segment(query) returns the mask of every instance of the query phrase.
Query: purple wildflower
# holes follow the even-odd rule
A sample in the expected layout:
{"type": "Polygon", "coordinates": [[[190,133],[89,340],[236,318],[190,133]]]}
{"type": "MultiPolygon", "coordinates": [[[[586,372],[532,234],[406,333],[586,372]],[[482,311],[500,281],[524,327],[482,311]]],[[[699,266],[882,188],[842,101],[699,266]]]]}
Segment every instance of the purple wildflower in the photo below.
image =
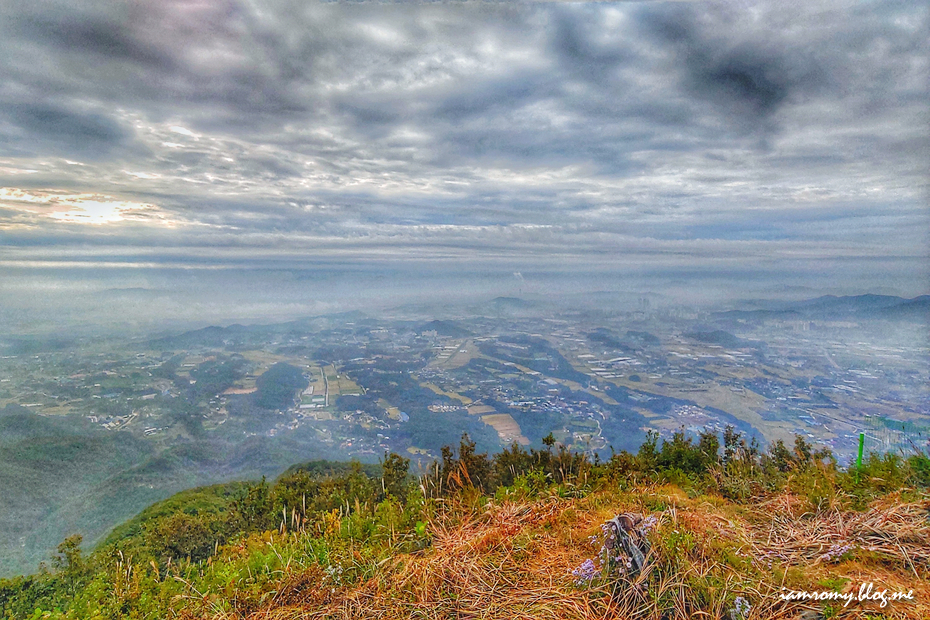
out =
{"type": "Polygon", "coordinates": [[[658,525],[660,519],[655,515],[650,515],[643,520],[640,524],[638,528],[638,533],[643,536],[644,536],[658,525]]]}
{"type": "Polygon", "coordinates": [[[730,612],[732,620],[743,620],[748,616],[751,606],[747,600],[741,596],[737,596],[734,601],[734,607],[730,612]]]}
{"type": "Polygon", "coordinates": [[[578,567],[572,571],[572,575],[576,578],[576,584],[583,585],[594,579],[600,571],[592,559],[587,559],[578,567]]]}
{"type": "Polygon", "coordinates": [[[821,561],[828,562],[838,560],[846,553],[854,550],[857,546],[850,544],[833,544],[827,552],[820,557],[821,561]]]}

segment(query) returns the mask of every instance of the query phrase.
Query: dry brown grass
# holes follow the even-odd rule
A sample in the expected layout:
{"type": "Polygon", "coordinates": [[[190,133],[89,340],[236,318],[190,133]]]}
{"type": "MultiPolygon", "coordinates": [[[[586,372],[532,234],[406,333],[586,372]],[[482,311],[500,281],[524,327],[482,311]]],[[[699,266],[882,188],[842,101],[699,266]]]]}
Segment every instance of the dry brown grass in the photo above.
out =
{"type": "Polygon", "coordinates": [[[876,603],[855,603],[836,615],[840,618],[856,618],[865,613],[882,614],[889,618],[904,618],[923,620],[930,618],[930,501],[902,502],[899,495],[892,495],[874,503],[866,512],[854,512],[835,509],[814,513],[804,513],[804,502],[785,494],[760,506],[755,515],[750,541],[754,557],[772,559],[784,565],[798,568],[811,586],[807,590],[824,589],[814,587],[820,580],[841,578],[847,582],[842,592],[857,591],[862,583],[874,583],[877,589],[886,588],[890,591],[914,591],[915,601],[897,602],[882,608],[876,603]],[[838,560],[828,556],[830,550],[849,544],[855,551],[855,559],[838,560]]]}
{"type": "Polygon", "coordinates": [[[886,500],[874,505],[865,512],[846,512],[836,509],[816,513],[798,513],[797,506],[789,497],[781,497],[760,508],[769,518],[767,528],[760,528],[752,545],[757,555],[770,554],[791,563],[808,565],[822,561],[823,557],[833,546],[849,544],[905,566],[919,579],[921,570],[926,578],[930,559],[930,501],[890,504],[886,500]]]}
{"type": "Polygon", "coordinates": [[[370,580],[350,586],[332,586],[319,566],[287,574],[274,596],[267,598],[257,611],[244,616],[216,612],[206,616],[215,619],[283,620],[442,619],[605,619],[658,620],[696,618],[731,618],[727,604],[737,594],[750,600],[753,608],[746,620],[819,617],[800,615],[822,610],[822,603],[787,603],[777,598],[783,587],[825,590],[818,582],[839,577],[847,579],[847,590],[869,581],[890,589],[915,590],[916,602],[897,602],[881,610],[876,604],[855,603],[837,612],[837,618],[863,618],[866,610],[889,618],[930,619],[930,522],[926,521],[930,502],[907,503],[891,500],[862,513],[827,512],[814,515],[800,512],[802,503],[786,495],[746,511],[729,504],[689,499],[674,488],[659,487],[649,492],[663,496],[670,507],[661,513],[660,536],[677,531],[688,532],[695,542],[678,572],[669,570],[668,552],[654,547],[648,556],[649,568],[631,582],[617,582],[596,588],[578,588],[570,572],[595,552],[587,540],[609,516],[642,508],[642,496],[599,493],[579,500],[543,499],[534,502],[493,504],[484,512],[471,512],[463,506],[450,507],[447,518],[437,518],[432,525],[432,545],[422,552],[395,555],[381,563],[370,580]],[[821,558],[835,543],[854,543],[868,552],[855,561],[827,562],[821,558]],[[783,570],[769,571],[757,559],[772,556],[783,570]],[[739,557],[728,561],[720,549],[739,557]]]}
{"type": "Polygon", "coordinates": [[[556,500],[531,504],[505,504],[453,527],[437,526],[433,533],[433,545],[427,553],[399,556],[385,566],[377,577],[354,589],[338,589],[322,595],[317,594],[319,579],[293,580],[290,589],[308,592],[300,595],[289,591],[278,596],[268,608],[249,617],[256,619],[272,619],[451,618],[580,618],[613,617],[600,613],[588,593],[570,588],[570,571],[579,563],[579,551],[550,536],[540,536],[535,530],[558,523],[570,504],[556,500]]]}

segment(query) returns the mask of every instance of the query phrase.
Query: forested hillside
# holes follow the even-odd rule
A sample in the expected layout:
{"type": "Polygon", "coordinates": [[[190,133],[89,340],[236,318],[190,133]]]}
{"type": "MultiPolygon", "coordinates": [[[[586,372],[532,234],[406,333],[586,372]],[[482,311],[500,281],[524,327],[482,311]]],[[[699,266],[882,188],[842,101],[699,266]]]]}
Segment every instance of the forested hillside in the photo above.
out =
{"type": "Polygon", "coordinates": [[[387,453],[379,466],[319,461],[294,466],[274,482],[235,483],[187,491],[154,505],[115,530],[93,551],[83,549],[80,535],[69,536],[37,574],[0,581],[0,607],[4,618],[662,618],[926,618],[930,610],[930,461],[926,454],[869,456],[860,468],[839,468],[829,451],[815,449],[799,436],[791,447],[778,442],[764,453],[731,427],[721,437],[707,431],[694,441],[683,432],[662,443],[652,434],[636,453],[620,452],[605,462],[572,452],[546,437],[544,449],[527,451],[518,445],[492,456],[479,453],[467,435],[425,474],[411,475],[407,458],[387,453]],[[910,595],[896,601],[860,600],[860,583],[910,595]],[[825,600],[783,601],[785,591],[827,591],[825,600]]]}

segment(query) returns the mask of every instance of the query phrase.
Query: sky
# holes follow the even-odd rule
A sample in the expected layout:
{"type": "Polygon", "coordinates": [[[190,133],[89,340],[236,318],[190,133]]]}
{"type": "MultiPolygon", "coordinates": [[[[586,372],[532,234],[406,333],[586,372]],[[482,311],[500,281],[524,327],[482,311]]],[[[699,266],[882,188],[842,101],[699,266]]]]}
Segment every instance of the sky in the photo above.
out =
{"type": "Polygon", "coordinates": [[[280,317],[417,299],[528,293],[538,294],[673,287],[699,297],[714,292],[885,293],[913,296],[930,292],[928,169],[930,161],[930,7],[918,2],[545,3],[501,2],[350,3],[212,0],[98,2],[9,0],[0,4],[0,326],[21,332],[68,315],[87,321],[280,317]]]}

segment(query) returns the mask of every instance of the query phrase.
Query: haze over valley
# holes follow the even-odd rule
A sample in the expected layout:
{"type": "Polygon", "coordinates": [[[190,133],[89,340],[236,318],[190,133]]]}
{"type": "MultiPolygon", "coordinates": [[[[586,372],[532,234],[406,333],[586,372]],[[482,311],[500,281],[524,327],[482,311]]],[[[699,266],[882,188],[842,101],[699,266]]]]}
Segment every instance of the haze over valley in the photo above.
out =
{"type": "MultiPolygon", "coordinates": [[[[467,436],[491,455],[513,446],[584,454],[594,465],[653,441],[741,433],[754,451],[801,439],[848,467],[864,435],[866,451],[905,453],[927,450],[930,404],[930,213],[927,202],[930,9],[912,2],[612,3],[415,3],[17,0],[0,3],[0,576],[33,572],[70,535],[81,533],[89,550],[150,504],[199,485],[277,477],[295,464],[322,459],[376,464],[392,452],[409,460],[411,473],[437,471],[445,448],[467,436]]],[[[722,465],[714,453],[700,467],[722,465]]]]}
{"type": "Polygon", "coordinates": [[[891,296],[822,297],[798,302],[757,301],[712,309],[662,303],[660,295],[625,297],[593,294],[582,307],[531,298],[501,297],[458,306],[420,302],[375,315],[355,311],[266,324],[235,324],[141,337],[43,335],[0,338],[0,493],[8,503],[1,525],[5,572],[29,570],[71,531],[81,531],[92,542],[151,503],[186,488],[224,481],[276,476],[293,463],[314,459],[377,461],[390,451],[408,457],[415,471],[425,471],[466,432],[483,451],[497,452],[513,443],[540,448],[547,434],[569,449],[608,458],[613,451],[636,451],[652,431],[668,441],[677,430],[692,435],[731,427],[764,446],[799,435],[831,449],[841,462],[850,463],[863,431],[871,451],[906,451],[926,443],[930,429],[930,365],[927,354],[927,296],[909,300],[891,296]]]}

